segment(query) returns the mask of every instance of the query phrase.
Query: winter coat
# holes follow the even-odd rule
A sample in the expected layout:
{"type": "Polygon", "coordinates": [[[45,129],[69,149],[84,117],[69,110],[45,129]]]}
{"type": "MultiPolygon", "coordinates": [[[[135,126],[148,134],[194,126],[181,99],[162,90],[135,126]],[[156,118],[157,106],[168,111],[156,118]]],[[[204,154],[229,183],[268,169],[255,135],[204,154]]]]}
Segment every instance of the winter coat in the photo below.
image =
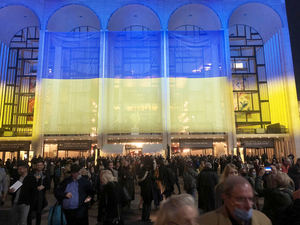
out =
{"type": "MultiPolygon", "coordinates": [[[[232,225],[231,221],[227,212],[227,211],[224,206],[214,211],[201,215],[199,219],[199,225],[232,225]]],[[[259,211],[255,210],[253,210],[252,221],[251,225],[272,225],[272,224],[269,218],[265,215],[259,211]]]]}
{"type": "Polygon", "coordinates": [[[300,167],[297,163],[296,165],[290,168],[288,172],[288,174],[290,177],[294,182],[295,186],[295,190],[299,189],[300,187],[300,167]]]}
{"type": "Polygon", "coordinates": [[[198,174],[197,173],[193,168],[188,168],[185,172],[184,170],[183,177],[184,185],[184,189],[188,192],[194,189],[196,189],[197,185],[196,183],[198,174]]]}
{"type": "Polygon", "coordinates": [[[105,224],[109,224],[114,218],[122,217],[121,215],[121,211],[120,209],[122,201],[122,189],[119,183],[117,182],[109,182],[103,186],[103,196],[102,201],[103,199],[103,205],[105,212],[105,219],[104,217],[105,224]]]}
{"type": "MultiPolygon", "coordinates": [[[[20,188],[20,193],[19,198],[17,204],[20,205],[20,204],[33,205],[34,201],[35,191],[36,193],[37,184],[36,180],[32,175],[28,174],[24,179],[23,181],[23,185],[20,188]]],[[[18,191],[17,191],[13,193],[12,203],[13,202],[14,202],[16,195],[18,191]]],[[[13,181],[16,182],[17,180],[13,181]]]]}
{"type": "Polygon", "coordinates": [[[141,188],[141,195],[145,203],[151,203],[151,202],[153,199],[153,184],[154,180],[151,171],[147,170],[146,171],[143,167],[139,172],[138,181],[141,188]]]}
{"type": "Polygon", "coordinates": [[[34,202],[32,206],[32,209],[38,211],[36,212],[41,212],[43,208],[47,206],[48,204],[47,200],[46,199],[46,190],[48,190],[50,189],[49,184],[49,180],[45,173],[43,173],[43,174],[40,178],[36,178],[37,186],[43,185],[45,187],[44,189],[39,191],[37,188],[35,192],[34,202]]]}
{"type": "MultiPolygon", "coordinates": [[[[79,201],[79,207],[85,205],[84,202],[84,201],[88,196],[93,197],[93,190],[91,184],[86,177],[82,177],[78,179],[78,183],[79,201]]],[[[60,183],[55,191],[55,196],[59,202],[62,202],[66,197],[65,198],[66,193],[65,191],[67,187],[67,185],[74,181],[73,180],[72,176],[69,177],[65,179],[60,183]]]]}
{"type": "Polygon", "coordinates": [[[270,218],[273,224],[274,225],[278,225],[282,224],[282,220],[288,209],[293,203],[292,192],[290,189],[286,188],[275,188],[271,189],[265,189],[263,194],[264,198],[264,205],[262,211],[263,212],[270,218]]]}
{"type": "Polygon", "coordinates": [[[204,168],[198,176],[197,179],[198,200],[198,208],[200,208],[206,212],[211,211],[215,209],[215,187],[218,183],[218,176],[214,170],[208,168],[204,168]]]}
{"type": "Polygon", "coordinates": [[[135,194],[135,186],[134,181],[135,177],[133,172],[129,171],[129,167],[122,167],[119,173],[119,180],[121,185],[126,188],[131,199],[132,200],[134,200],[135,194]]]}

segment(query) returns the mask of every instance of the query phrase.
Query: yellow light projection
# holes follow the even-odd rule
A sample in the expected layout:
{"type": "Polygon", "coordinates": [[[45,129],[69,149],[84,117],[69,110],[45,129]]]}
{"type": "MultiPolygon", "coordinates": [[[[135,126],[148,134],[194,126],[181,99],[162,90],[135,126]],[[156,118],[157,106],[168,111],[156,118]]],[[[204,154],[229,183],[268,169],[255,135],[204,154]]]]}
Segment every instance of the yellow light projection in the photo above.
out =
{"type": "Polygon", "coordinates": [[[227,131],[226,125],[225,96],[225,90],[227,82],[227,77],[214,77],[212,78],[170,78],[170,103],[171,125],[171,132],[223,132],[227,131]]]}
{"type": "Polygon", "coordinates": [[[143,79],[117,79],[105,78],[105,86],[107,87],[106,98],[106,119],[105,132],[110,133],[153,133],[162,132],[162,111],[161,82],[161,78],[143,79]]]}
{"type": "Polygon", "coordinates": [[[43,104],[41,117],[43,122],[43,127],[42,129],[44,134],[96,134],[98,130],[98,110],[102,107],[99,104],[99,98],[101,98],[101,91],[102,81],[98,79],[68,79],[64,80],[60,79],[43,79],[41,85],[42,85],[41,103],[43,104]]]}
{"type": "Polygon", "coordinates": [[[287,118],[288,118],[287,114],[288,106],[286,102],[286,96],[282,83],[278,83],[273,81],[269,81],[268,84],[269,95],[270,109],[271,119],[272,123],[281,123],[279,124],[286,126],[284,127],[288,127],[288,122],[287,118]]]}

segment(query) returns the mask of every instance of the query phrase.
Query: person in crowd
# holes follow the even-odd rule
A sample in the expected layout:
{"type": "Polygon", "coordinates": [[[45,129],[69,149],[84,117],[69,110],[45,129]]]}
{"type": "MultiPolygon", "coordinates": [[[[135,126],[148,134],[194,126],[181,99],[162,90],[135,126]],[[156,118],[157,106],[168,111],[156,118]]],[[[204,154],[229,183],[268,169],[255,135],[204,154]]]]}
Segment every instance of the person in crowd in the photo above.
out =
{"type": "Polygon", "coordinates": [[[36,162],[36,170],[32,173],[36,180],[37,186],[37,187],[33,197],[34,201],[31,207],[29,212],[27,221],[28,225],[32,225],[32,217],[34,213],[35,215],[36,221],[36,225],[40,225],[41,221],[42,211],[48,204],[46,197],[46,190],[50,190],[50,185],[49,181],[50,181],[49,177],[47,177],[45,172],[44,171],[44,163],[43,161],[40,157],[36,162]]]}
{"type": "Polygon", "coordinates": [[[0,158],[0,205],[1,207],[4,203],[5,202],[8,190],[9,181],[9,177],[5,168],[2,160],[0,158]]]}
{"type": "Polygon", "coordinates": [[[197,179],[198,173],[194,170],[192,161],[188,161],[184,169],[183,176],[184,188],[186,192],[194,197],[194,199],[196,198],[197,184],[197,179]]]}
{"type": "Polygon", "coordinates": [[[71,176],[66,178],[60,183],[55,191],[55,195],[57,199],[62,205],[63,210],[65,214],[68,225],[88,225],[88,203],[90,202],[93,195],[93,192],[91,184],[87,179],[79,174],[80,166],[76,164],[72,164],[70,170],[71,176]]]}
{"type": "Polygon", "coordinates": [[[97,219],[98,223],[102,222],[103,221],[104,209],[104,203],[103,190],[103,186],[104,186],[101,180],[101,178],[102,174],[105,169],[103,162],[104,161],[98,161],[98,170],[96,182],[96,190],[98,202],[98,210],[97,219]]]}
{"type": "Polygon", "coordinates": [[[12,200],[12,212],[11,212],[13,216],[12,219],[12,225],[26,225],[27,223],[27,219],[30,208],[34,202],[34,198],[37,187],[37,183],[35,177],[29,174],[29,168],[27,163],[23,161],[19,161],[17,165],[17,169],[19,177],[15,180],[12,182],[14,183],[18,181],[22,183],[22,186],[17,189],[16,189],[12,187],[8,191],[13,195],[12,200]]]}
{"type": "Polygon", "coordinates": [[[199,225],[270,225],[272,224],[269,218],[259,211],[253,209],[253,190],[250,183],[244,178],[240,176],[231,176],[226,179],[223,184],[223,188],[222,197],[224,202],[223,206],[213,211],[200,216],[199,221],[199,225]]]}
{"type": "Polygon", "coordinates": [[[62,162],[58,161],[55,163],[54,172],[54,180],[53,178],[54,184],[54,190],[56,189],[61,180],[62,172],[61,167],[61,163],[62,162]]]}
{"type": "Polygon", "coordinates": [[[54,184],[55,178],[55,164],[53,160],[49,160],[47,166],[47,174],[49,181],[49,186],[51,189],[52,181],[54,184]]]}
{"type": "Polygon", "coordinates": [[[298,158],[295,164],[295,165],[290,168],[289,167],[288,174],[290,176],[293,181],[295,185],[295,190],[298,190],[300,187],[300,158],[298,158]]]}
{"type": "Polygon", "coordinates": [[[223,202],[222,198],[223,188],[224,183],[228,177],[233,176],[238,176],[238,172],[237,167],[233,164],[230,163],[226,165],[223,172],[220,177],[219,182],[216,186],[215,190],[216,194],[216,198],[215,207],[218,208],[222,206],[223,202]]]}
{"type": "Polygon", "coordinates": [[[129,162],[128,160],[124,160],[123,166],[119,169],[119,181],[125,192],[126,191],[127,193],[129,198],[127,202],[126,201],[126,205],[130,208],[130,203],[133,199],[134,201],[135,190],[135,186],[134,179],[135,181],[135,176],[133,172],[132,168],[129,164],[129,162]]]}
{"type": "Polygon", "coordinates": [[[177,164],[177,160],[173,159],[171,161],[170,167],[172,171],[175,176],[175,184],[177,188],[177,193],[180,194],[181,194],[181,190],[178,177],[178,172],[179,168],[177,164]]]}
{"type": "Polygon", "coordinates": [[[257,178],[257,188],[259,195],[264,197],[264,203],[262,211],[269,217],[274,225],[278,225],[282,224],[283,216],[288,208],[292,205],[293,201],[293,188],[291,185],[292,180],[287,174],[282,172],[278,171],[269,175],[266,179],[266,188],[264,188],[264,183],[262,178],[264,170],[262,170],[257,178]]]}
{"type": "Polygon", "coordinates": [[[286,157],[288,158],[284,158],[282,161],[282,164],[281,169],[282,167],[282,172],[287,173],[288,173],[288,171],[292,163],[291,162],[290,158],[286,157]]]}
{"type": "Polygon", "coordinates": [[[200,164],[198,168],[198,172],[201,173],[201,172],[205,167],[205,162],[206,161],[202,160],[201,159],[200,164]]]}
{"type": "Polygon", "coordinates": [[[194,199],[191,195],[187,194],[182,194],[180,195],[176,195],[172,196],[163,202],[162,203],[160,210],[159,210],[157,215],[157,219],[154,225],[195,225],[197,224],[198,216],[199,216],[197,208],[196,208],[194,199]]]}
{"type": "Polygon", "coordinates": [[[122,198],[122,188],[118,182],[117,183],[117,178],[113,176],[111,170],[103,170],[101,174],[101,182],[103,186],[103,195],[102,202],[103,200],[104,218],[104,225],[112,225],[117,223],[117,221],[119,225],[124,224],[122,215],[121,211],[122,203],[123,196],[122,198]]]}
{"type": "Polygon", "coordinates": [[[158,209],[161,201],[163,200],[162,191],[162,185],[160,180],[159,167],[157,164],[156,160],[153,160],[153,169],[154,173],[153,175],[154,179],[153,188],[153,197],[155,209],[158,209]]]}
{"type": "Polygon", "coordinates": [[[174,192],[174,185],[176,182],[175,174],[174,174],[172,170],[169,166],[169,162],[166,160],[160,160],[158,164],[159,164],[159,171],[160,179],[162,183],[164,189],[163,194],[165,197],[166,198],[170,197],[174,192]]]}
{"type": "Polygon", "coordinates": [[[107,170],[108,168],[112,173],[114,177],[118,178],[118,171],[114,169],[114,165],[113,161],[109,161],[107,166],[107,170]]]}
{"type": "Polygon", "coordinates": [[[285,224],[292,225],[299,225],[300,223],[300,188],[293,193],[293,203],[290,207],[286,212],[286,214],[283,220],[281,225],[287,225],[285,224]]]}
{"type": "Polygon", "coordinates": [[[142,212],[142,216],[141,220],[144,222],[151,222],[150,217],[151,208],[151,204],[153,199],[153,184],[154,180],[153,175],[153,169],[152,167],[153,163],[151,158],[145,158],[143,163],[144,165],[140,170],[138,175],[138,179],[137,179],[141,189],[141,194],[143,201],[142,212]]]}
{"type": "Polygon", "coordinates": [[[216,172],[212,169],[212,166],[210,162],[206,162],[204,168],[200,173],[197,178],[198,201],[198,208],[202,210],[203,212],[207,212],[211,211],[215,209],[215,188],[218,183],[218,176],[216,172]]]}
{"type": "Polygon", "coordinates": [[[247,178],[246,178],[252,186],[253,188],[254,190],[255,188],[255,184],[256,174],[257,176],[255,168],[253,167],[249,169],[247,178]]]}

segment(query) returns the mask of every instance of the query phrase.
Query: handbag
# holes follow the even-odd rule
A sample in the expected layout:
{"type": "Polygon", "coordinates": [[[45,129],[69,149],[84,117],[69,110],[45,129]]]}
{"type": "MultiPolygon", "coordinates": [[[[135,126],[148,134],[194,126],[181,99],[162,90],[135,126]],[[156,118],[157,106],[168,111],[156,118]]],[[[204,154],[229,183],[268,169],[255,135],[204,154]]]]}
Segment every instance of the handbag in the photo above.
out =
{"type": "Polygon", "coordinates": [[[48,218],[48,225],[65,225],[67,224],[66,219],[61,206],[57,201],[55,204],[55,205],[50,208],[48,218]]]}

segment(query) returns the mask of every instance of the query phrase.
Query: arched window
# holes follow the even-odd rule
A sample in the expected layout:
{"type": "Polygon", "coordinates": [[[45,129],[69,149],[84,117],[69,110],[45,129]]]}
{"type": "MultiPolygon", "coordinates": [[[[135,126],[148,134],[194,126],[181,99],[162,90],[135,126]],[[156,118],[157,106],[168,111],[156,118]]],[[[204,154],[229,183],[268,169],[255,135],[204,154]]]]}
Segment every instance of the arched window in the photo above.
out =
{"type": "Polygon", "coordinates": [[[95,27],[89,26],[78,26],[80,27],[76,27],[71,30],[71,32],[96,32],[100,30],[95,27]]]}
{"type": "Polygon", "coordinates": [[[195,25],[183,25],[176,27],[175,30],[178,31],[202,31],[204,30],[200,27],[195,25]]]}
{"type": "Polygon", "coordinates": [[[151,29],[145,26],[141,25],[131,25],[129,26],[128,26],[122,29],[124,30],[121,31],[150,31],[151,29]]]}
{"type": "Polygon", "coordinates": [[[39,41],[39,28],[35,26],[31,27],[26,27],[15,34],[10,43],[9,57],[5,92],[2,126],[6,131],[11,131],[13,136],[30,136],[32,132],[34,110],[35,96],[35,92],[37,72],[39,41]]]}
{"type": "Polygon", "coordinates": [[[237,133],[253,133],[258,128],[265,128],[265,126],[271,123],[269,104],[267,81],[266,74],[263,41],[259,33],[253,28],[247,25],[239,25],[239,24],[231,27],[229,31],[230,37],[231,65],[233,87],[234,107],[237,133]]]}

